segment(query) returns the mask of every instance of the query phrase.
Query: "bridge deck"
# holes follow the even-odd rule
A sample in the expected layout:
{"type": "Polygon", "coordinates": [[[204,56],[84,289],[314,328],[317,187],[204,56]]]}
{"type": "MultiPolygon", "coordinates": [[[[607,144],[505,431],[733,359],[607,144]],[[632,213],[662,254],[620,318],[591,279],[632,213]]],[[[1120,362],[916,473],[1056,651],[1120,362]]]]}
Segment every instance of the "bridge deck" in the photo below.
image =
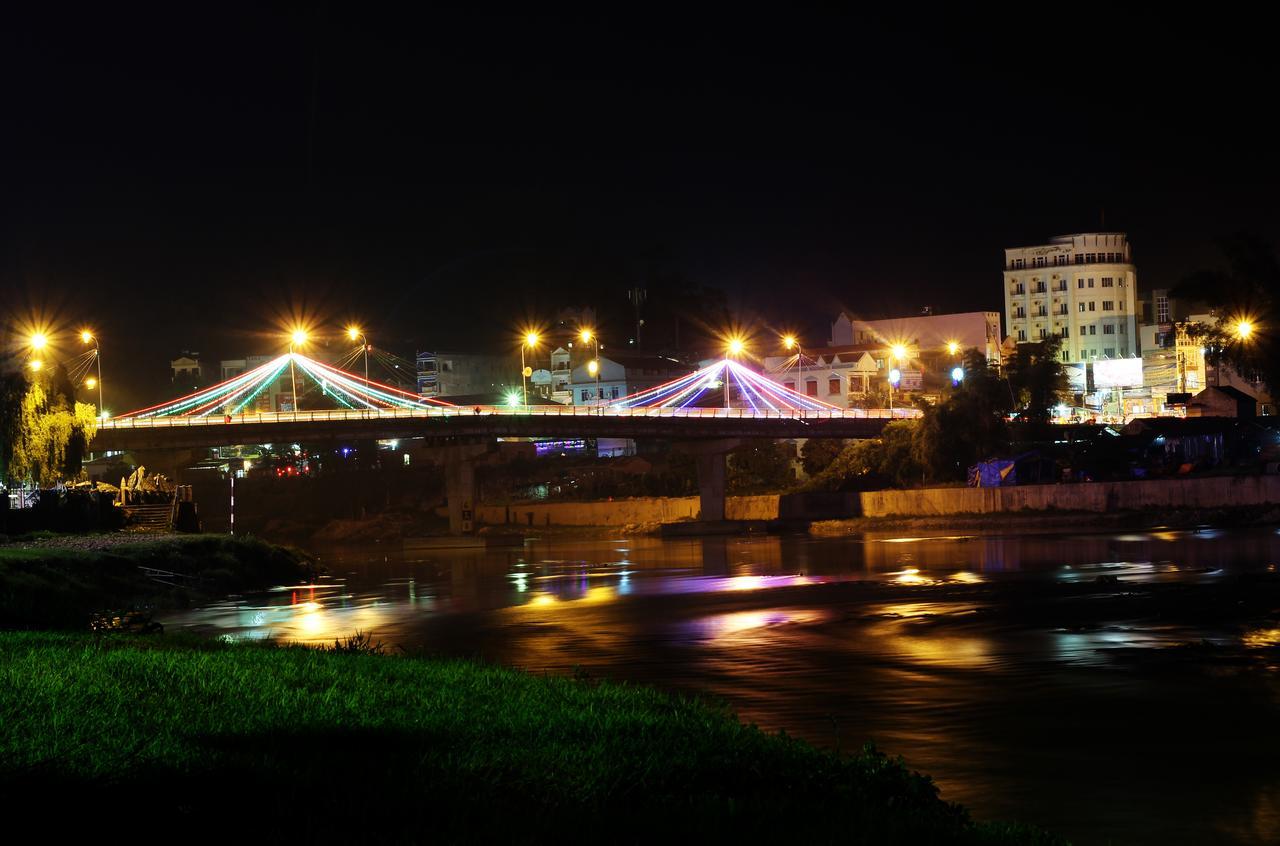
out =
{"type": "Polygon", "coordinates": [[[96,450],[202,447],[254,443],[343,441],[356,439],[520,437],[597,437],[699,439],[735,437],[764,438],[802,438],[815,437],[864,438],[877,436],[887,421],[918,416],[917,409],[877,409],[756,411],[739,408],[622,408],[575,406],[542,406],[520,407],[485,406],[468,408],[447,408],[301,411],[206,417],[186,416],[110,419],[102,423],[91,445],[96,450]]]}

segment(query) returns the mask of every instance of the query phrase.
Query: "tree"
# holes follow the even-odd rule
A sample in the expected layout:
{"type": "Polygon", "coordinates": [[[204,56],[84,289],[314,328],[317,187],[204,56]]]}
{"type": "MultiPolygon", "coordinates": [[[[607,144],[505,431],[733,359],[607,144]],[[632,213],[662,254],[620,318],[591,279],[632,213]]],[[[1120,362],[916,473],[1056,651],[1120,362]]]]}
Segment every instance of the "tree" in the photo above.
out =
{"type": "Polygon", "coordinates": [[[96,408],[89,404],[73,402],[68,392],[69,380],[56,370],[47,381],[6,378],[0,403],[4,405],[6,419],[0,431],[4,438],[0,451],[5,475],[10,481],[33,482],[39,487],[49,487],[77,476],[89,441],[97,430],[96,408]],[[13,416],[9,414],[13,394],[25,386],[13,416]]]}
{"type": "Polygon", "coordinates": [[[1014,409],[1027,419],[1035,421],[1046,421],[1050,416],[1050,409],[1069,393],[1069,384],[1060,354],[1062,338],[1052,335],[1047,339],[1032,343],[1020,343],[1011,359],[1005,363],[1005,370],[1014,403],[1014,409]]]}
{"type": "Polygon", "coordinates": [[[1226,269],[1205,269],[1194,272],[1185,277],[1172,293],[1175,297],[1203,302],[1214,310],[1217,320],[1212,326],[1192,329],[1191,334],[1198,337],[1212,363],[1225,362],[1244,377],[1263,381],[1274,397],[1280,389],[1280,265],[1274,247],[1257,234],[1239,233],[1220,240],[1219,245],[1226,262],[1226,269]]]}
{"type": "Polygon", "coordinates": [[[748,443],[731,451],[728,456],[727,479],[730,492],[743,493],[780,490],[789,486],[795,481],[790,465],[790,450],[788,445],[775,441],[757,441],[748,443]]]}
{"type": "Polygon", "coordinates": [[[802,451],[802,464],[806,475],[811,476],[816,475],[827,468],[844,447],[844,442],[838,439],[822,438],[810,438],[805,441],[802,451]]]}

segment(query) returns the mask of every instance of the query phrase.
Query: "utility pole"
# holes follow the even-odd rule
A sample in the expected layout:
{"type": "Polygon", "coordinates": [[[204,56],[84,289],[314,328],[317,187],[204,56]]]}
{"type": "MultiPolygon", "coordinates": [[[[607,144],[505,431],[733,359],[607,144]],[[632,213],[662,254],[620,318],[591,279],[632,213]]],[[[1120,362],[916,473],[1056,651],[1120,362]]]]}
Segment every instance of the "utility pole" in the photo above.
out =
{"type": "Polygon", "coordinates": [[[645,321],[640,317],[643,304],[647,301],[647,293],[646,289],[639,287],[634,287],[628,290],[628,299],[633,304],[635,319],[635,345],[638,350],[641,346],[641,331],[645,321]]]}

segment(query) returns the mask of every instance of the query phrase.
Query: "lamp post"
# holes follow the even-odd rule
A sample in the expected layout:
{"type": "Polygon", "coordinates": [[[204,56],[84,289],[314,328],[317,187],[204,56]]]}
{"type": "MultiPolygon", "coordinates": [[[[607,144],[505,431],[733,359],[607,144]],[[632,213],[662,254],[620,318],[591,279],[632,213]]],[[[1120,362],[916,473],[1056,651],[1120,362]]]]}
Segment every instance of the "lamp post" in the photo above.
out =
{"type": "MultiPolygon", "coordinates": [[[[98,407],[98,415],[100,419],[105,416],[104,411],[102,379],[102,375],[100,355],[100,345],[98,339],[91,331],[86,329],[81,331],[80,336],[82,343],[89,344],[91,341],[94,345],[94,355],[98,376],[96,382],[99,400],[98,407]]],[[[94,386],[89,385],[91,390],[94,386]]]]}
{"type": "Polygon", "coordinates": [[[525,350],[526,346],[533,350],[539,342],[539,335],[535,332],[528,332],[525,337],[524,341],[521,345],[521,363],[523,404],[527,407],[528,403],[527,392],[527,381],[529,373],[529,369],[525,363],[525,350]]]}
{"type": "MultiPolygon", "coordinates": [[[[348,338],[352,341],[361,340],[364,362],[364,378],[367,390],[369,383],[368,352],[369,347],[367,340],[362,330],[357,326],[349,326],[346,331],[348,338]]],[[[396,384],[401,384],[398,379],[396,384]]]]}
{"type": "Polygon", "coordinates": [[[581,340],[585,343],[593,343],[594,357],[593,361],[588,363],[588,370],[590,375],[594,375],[596,384],[595,397],[598,405],[602,405],[602,400],[600,384],[599,343],[598,335],[589,329],[583,329],[580,333],[581,340]]]}
{"type": "MultiPolygon", "coordinates": [[[[889,388],[889,395],[890,417],[894,417],[894,405],[893,394],[894,388],[901,382],[901,371],[894,365],[888,374],[889,388]]],[[[900,344],[895,344],[890,347],[891,362],[895,365],[899,362],[905,360],[906,356],[906,349],[904,345],[900,344]]]]}
{"type": "Polygon", "coordinates": [[[290,338],[289,352],[290,354],[290,366],[293,406],[294,413],[300,410],[299,407],[296,388],[296,375],[294,363],[295,347],[304,345],[308,338],[307,332],[301,328],[297,328],[292,331],[290,338]]]}
{"type": "Polygon", "coordinates": [[[745,345],[742,339],[737,337],[733,337],[728,341],[727,352],[728,354],[724,370],[723,386],[724,390],[724,408],[729,410],[730,406],[729,378],[730,372],[728,358],[736,357],[744,351],[745,345]]]}
{"type": "Polygon", "coordinates": [[[803,375],[803,352],[799,341],[795,336],[789,335],[783,338],[784,347],[788,350],[795,348],[797,356],[797,392],[805,394],[803,375]]]}

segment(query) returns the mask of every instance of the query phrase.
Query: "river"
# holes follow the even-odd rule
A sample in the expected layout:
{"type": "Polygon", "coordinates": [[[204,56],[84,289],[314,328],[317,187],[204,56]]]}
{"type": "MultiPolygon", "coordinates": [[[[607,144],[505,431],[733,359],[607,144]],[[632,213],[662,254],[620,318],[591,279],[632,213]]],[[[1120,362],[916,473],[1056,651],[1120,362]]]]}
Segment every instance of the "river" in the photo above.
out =
{"type": "Polygon", "coordinates": [[[238,639],[265,638],[321,643],[359,631],[405,652],[476,657],[526,669],[642,682],[724,698],[744,720],[848,751],[870,741],[935,779],[945,798],[961,802],[982,819],[1017,819],[1042,825],[1082,843],[1280,843],[1280,622],[1242,601],[1239,615],[1200,595],[1273,574],[1280,557],[1280,533],[1252,529],[1055,535],[816,538],[805,536],[696,539],[540,540],[506,549],[403,552],[398,545],[314,549],[330,573],[315,586],[293,586],[172,615],[164,623],[238,639]]]}

